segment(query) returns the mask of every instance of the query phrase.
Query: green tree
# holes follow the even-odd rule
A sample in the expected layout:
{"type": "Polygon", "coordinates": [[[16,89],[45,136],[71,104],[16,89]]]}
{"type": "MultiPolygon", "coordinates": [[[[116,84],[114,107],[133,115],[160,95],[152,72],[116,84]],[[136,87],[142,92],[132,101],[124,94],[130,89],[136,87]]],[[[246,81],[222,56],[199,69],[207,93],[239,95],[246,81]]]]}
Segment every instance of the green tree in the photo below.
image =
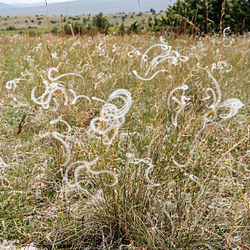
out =
{"type": "Polygon", "coordinates": [[[152,8],[150,9],[150,13],[154,14],[153,15],[157,12],[152,8]]]}
{"type": "Polygon", "coordinates": [[[123,36],[124,35],[126,30],[125,29],[124,23],[122,23],[119,28],[118,33],[118,34],[123,36]]]}
{"type": "Polygon", "coordinates": [[[17,29],[13,26],[10,26],[5,29],[7,30],[15,30],[17,29]]]}
{"type": "Polygon", "coordinates": [[[230,26],[232,30],[232,31],[241,32],[239,33],[245,32],[249,32],[250,22],[250,4],[248,0],[243,0],[245,1],[239,0],[231,0],[227,2],[225,14],[224,19],[224,25],[226,26],[230,26]]]}
{"type": "Polygon", "coordinates": [[[108,21],[103,15],[101,12],[100,14],[99,14],[95,16],[94,17],[92,21],[92,25],[97,28],[98,31],[102,33],[107,33],[107,31],[110,25],[108,21]]]}
{"type": "Polygon", "coordinates": [[[161,16],[160,18],[157,18],[155,15],[153,23],[151,18],[148,22],[148,29],[149,31],[158,32],[162,32],[162,33],[170,27],[169,20],[165,17],[161,16]]]}
{"type": "Polygon", "coordinates": [[[220,32],[226,27],[230,26],[232,31],[237,33],[241,33],[249,31],[250,19],[250,5],[249,0],[183,0],[177,1],[174,5],[169,7],[166,13],[168,20],[168,25],[172,27],[175,31],[180,33],[184,31],[184,28],[189,33],[195,30],[204,33],[216,32],[220,32]]]}
{"type": "Polygon", "coordinates": [[[129,34],[134,33],[138,34],[139,32],[139,26],[138,21],[133,22],[130,26],[129,26],[127,31],[128,33],[129,34]]]}
{"type": "Polygon", "coordinates": [[[74,22],[72,25],[72,27],[74,34],[82,34],[83,26],[83,25],[77,22],[74,22]]]}
{"type": "Polygon", "coordinates": [[[123,22],[124,22],[127,16],[123,16],[121,17],[122,21],[123,22]]]}

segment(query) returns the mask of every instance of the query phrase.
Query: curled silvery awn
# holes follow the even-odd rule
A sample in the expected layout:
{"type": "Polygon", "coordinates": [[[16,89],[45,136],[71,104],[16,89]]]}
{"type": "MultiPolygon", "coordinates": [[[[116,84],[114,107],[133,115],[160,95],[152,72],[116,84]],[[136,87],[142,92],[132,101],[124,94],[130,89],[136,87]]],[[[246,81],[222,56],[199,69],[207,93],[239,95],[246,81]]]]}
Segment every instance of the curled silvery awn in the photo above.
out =
{"type": "Polygon", "coordinates": [[[109,102],[113,101],[114,99],[119,98],[123,100],[124,101],[124,105],[119,109],[118,108],[119,112],[118,115],[121,116],[122,116],[126,115],[129,111],[132,104],[132,99],[131,95],[129,91],[124,89],[119,89],[115,91],[109,96],[108,101],[109,102]]]}
{"type": "Polygon", "coordinates": [[[62,143],[66,151],[66,159],[62,166],[67,166],[70,161],[71,156],[71,152],[69,144],[69,140],[70,136],[68,135],[71,131],[72,130],[70,125],[65,121],[61,119],[61,117],[58,118],[58,119],[50,121],[50,124],[53,125],[59,122],[60,122],[64,123],[67,127],[66,135],[64,134],[59,133],[55,131],[52,132],[52,136],[57,140],[62,143]]]}
{"type": "Polygon", "coordinates": [[[86,70],[84,69],[91,66],[89,63],[87,63],[83,65],[81,70],[80,73],[81,73],[86,70]]]}
{"type": "Polygon", "coordinates": [[[234,98],[228,99],[222,103],[221,102],[221,90],[219,85],[217,81],[211,73],[206,69],[204,69],[207,73],[209,77],[214,85],[215,89],[215,91],[211,88],[207,88],[206,91],[207,97],[203,99],[203,101],[209,99],[210,99],[211,96],[207,93],[211,92],[213,97],[213,102],[211,105],[207,105],[208,108],[212,109],[214,116],[212,119],[208,118],[208,114],[205,114],[204,119],[204,123],[210,122],[217,118],[217,110],[220,108],[229,108],[229,110],[230,110],[228,114],[221,114],[219,117],[223,119],[229,119],[236,115],[237,114],[239,109],[243,107],[244,105],[238,98],[234,98]]]}
{"type": "Polygon", "coordinates": [[[58,103],[54,95],[56,91],[60,91],[63,95],[65,100],[64,105],[68,105],[68,98],[67,91],[64,85],[64,82],[59,80],[64,77],[69,76],[75,76],[80,77],[82,80],[83,78],[80,74],[72,73],[66,73],[61,75],[57,77],[53,77],[53,72],[58,72],[58,69],[54,68],[50,68],[48,71],[48,78],[51,82],[44,80],[43,82],[45,86],[45,91],[41,96],[37,97],[35,96],[35,92],[37,87],[34,87],[31,92],[31,98],[36,104],[40,105],[45,109],[49,109],[51,101],[52,99],[56,105],[55,111],[57,109],[58,105],[58,103]]]}
{"type": "Polygon", "coordinates": [[[141,52],[131,45],[130,46],[132,47],[132,51],[129,51],[128,53],[128,57],[132,58],[136,55],[140,56],[141,54],[141,52]]]}
{"type": "Polygon", "coordinates": [[[162,37],[160,39],[161,43],[152,45],[146,50],[144,54],[142,54],[140,66],[141,70],[146,69],[146,71],[144,74],[144,76],[140,76],[135,69],[133,72],[134,75],[141,80],[148,81],[153,79],[158,73],[163,72],[168,72],[168,70],[164,67],[161,69],[154,72],[158,66],[166,61],[169,62],[166,64],[171,65],[176,65],[180,62],[186,62],[189,58],[185,56],[181,56],[178,51],[173,50],[172,47],[167,44],[162,37]],[[150,57],[149,55],[153,49],[158,49],[156,48],[160,48],[161,52],[155,57],[150,61],[150,57]]]}
{"type": "Polygon", "coordinates": [[[234,38],[230,39],[228,35],[229,34],[231,30],[230,31],[230,27],[226,27],[223,31],[223,37],[222,41],[216,41],[214,38],[213,43],[216,44],[216,42],[219,46],[221,44],[225,47],[230,47],[233,43],[235,40],[234,38]]]}
{"type": "Polygon", "coordinates": [[[82,98],[87,99],[91,104],[91,100],[88,96],[82,95],[77,96],[74,90],[72,89],[68,90],[73,94],[74,98],[72,101],[72,104],[76,104],[76,103],[79,98],[82,98]]]}
{"type": "Polygon", "coordinates": [[[232,99],[228,99],[221,104],[220,103],[219,108],[227,108],[229,109],[229,113],[227,114],[222,114],[219,116],[223,119],[229,119],[233,117],[237,114],[239,109],[243,107],[244,105],[239,99],[235,98],[230,98],[232,99]]]}
{"type": "Polygon", "coordinates": [[[130,92],[126,90],[122,89],[118,89],[112,93],[109,97],[107,102],[97,98],[93,98],[91,99],[98,100],[105,102],[100,112],[100,116],[95,118],[91,120],[89,128],[89,132],[102,136],[104,145],[109,145],[113,142],[118,132],[120,127],[125,121],[125,116],[128,112],[132,104],[132,100],[130,92]],[[123,105],[119,108],[114,104],[110,103],[116,99],[119,99],[123,101],[123,105]]]}
{"type": "Polygon", "coordinates": [[[81,191],[85,192],[88,195],[92,195],[87,190],[87,189],[82,186],[83,181],[80,180],[80,174],[81,171],[85,171],[89,174],[90,174],[98,176],[104,174],[106,174],[112,176],[114,180],[112,184],[103,183],[107,186],[113,187],[114,186],[118,183],[118,176],[113,172],[109,170],[104,170],[96,171],[90,168],[96,164],[100,157],[96,157],[95,159],[89,162],[85,161],[78,161],[71,164],[67,167],[65,172],[64,179],[66,183],[69,188],[74,188],[76,187],[81,191]],[[73,171],[73,181],[70,180],[69,177],[71,171],[73,171]]]}
{"type": "Polygon", "coordinates": [[[168,105],[169,109],[173,109],[172,108],[173,103],[177,104],[179,108],[176,113],[174,117],[172,115],[172,122],[175,127],[177,127],[178,123],[178,116],[181,112],[182,111],[189,105],[191,105],[190,100],[190,98],[185,95],[185,91],[189,88],[188,87],[187,85],[183,85],[183,86],[175,88],[175,89],[171,91],[168,97],[168,105]],[[182,91],[182,95],[181,96],[179,100],[175,95],[176,92],[181,90],[182,91]]]}
{"type": "Polygon", "coordinates": [[[3,159],[2,158],[1,156],[0,158],[0,170],[3,171],[4,171],[10,167],[9,164],[5,163],[3,159]]]}
{"type": "MultiPolygon", "coordinates": [[[[221,101],[221,90],[219,85],[217,81],[211,73],[205,68],[204,70],[206,71],[213,84],[215,88],[215,90],[211,88],[207,88],[205,91],[206,97],[201,100],[204,101],[211,99],[211,95],[209,93],[213,94],[212,95],[212,104],[206,106],[213,111],[212,114],[212,118],[209,117],[211,117],[208,111],[203,118],[204,122],[204,124],[205,126],[207,122],[211,122],[215,119],[217,118],[217,113],[216,109],[219,104],[221,101]]],[[[203,127],[205,127],[204,125],[203,127]]]]}
{"type": "Polygon", "coordinates": [[[126,154],[126,155],[129,161],[129,163],[131,163],[137,165],[144,163],[145,164],[149,166],[145,171],[145,175],[146,179],[148,182],[150,187],[156,187],[161,185],[162,184],[155,183],[151,180],[149,176],[152,171],[153,171],[154,167],[154,165],[152,163],[152,159],[150,158],[143,158],[141,159],[135,158],[133,154],[129,153],[126,154]]]}
{"type": "Polygon", "coordinates": [[[4,174],[10,167],[10,165],[4,162],[5,161],[1,158],[3,157],[0,157],[0,176],[4,174]]]}
{"type": "Polygon", "coordinates": [[[40,50],[42,46],[42,43],[39,43],[37,46],[32,49],[32,51],[38,52],[38,50],[40,50]]]}
{"type": "Polygon", "coordinates": [[[21,78],[17,78],[17,79],[10,80],[5,84],[7,85],[5,85],[7,89],[11,90],[11,88],[14,92],[17,86],[17,83],[18,85],[20,81],[25,80],[21,78]]]}
{"type": "Polygon", "coordinates": [[[34,62],[34,59],[31,58],[31,56],[25,56],[22,58],[26,61],[30,62],[34,62]]]}
{"type": "Polygon", "coordinates": [[[5,85],[5,87],[9,90],[13,90],[13,92],[16,90],[17,86],[18,83],[19,85],[20,81],[24,81],[28,79],[23,78],[28,76],[32,77],[32,75],[26,68],[25,72],[21,72],[21,76],[23,76],[12,80],[9,80],[5,85]]]}
{"type": "Polygon", "coordinates": [[[118,133],[119,129],[119,127],[124,121],[117,123],[117,125],[113,124],[111,125],[109,124],[109,120],[104,118],[98,117],[93,119],[92,118],[90,125],[90,132],[98,135],[102,137],[103,139],[103,144],[106,145],[111,145],[113,141],[118,133]],[[112,135],[108,134],[110,133],[113,132],[113,134],[112,135]],[[105,126],[106,125],[108,126],[105,126]]]}
{"type": "Polygon", "coordinates": [[[18,85],[19,83],[20,85],[20,81],[25,81],[28,79],[21,78],[26,76],[29,75],[29,76],[32,74],[28,73],[25,73],[21,72],[22,77],[16,79],[10,80],[6,83],[5,87],[9,90],[12,90],[12,93],[9,94],[9,97],[11,97],[15,104],[13,104],[17,107],[26,106],[30,105],[28,103],[24,103],[18,100],[14,93],[18,85]]]}
{"type": "Polygon", "coordinates": [[[58,59],[57,52],[53,52],[52,54],[51,52],[51,57],[54,59],[58,59]]]}
{"type": "MultiPolygon", "coordinates": [[[[219,109],[224,108],[229,109],[229,114],[220,114],[219,117],[224,120],[229,119],[233,117],[238,113],[239,109],[243,107],[244,105],[239,99],[235,98],[228,99],[221,103],[222,96],[220,87],[217,81],[213,75],[209,72],[207,68],[204,69],[211,81],[214,88],[209,87],[205,91],[206,97],[201,100],[203,101],[207,101],[211,99],[212,103],[205,105],[209,110],[205,110],[202,116],[203,117],[202,122],[202,128],[195,134],[194,139],[194,145],[197,144],[198,139],[202,131],[206,128],[207,124],[213,121],[218,118],[217,113],[219,109]]],[[[189,98],[184,95],[185,91],[189,87],[185,85],[175,89],[169,94],[168,100],[168,104],[170,107],[170,101],[172,100],[180,106],[180,108],[177,112],[174,119],[172,119],[172,122],[175,127],[177,126],[177,119],[179,114],[188,104],[189,98]],[[183,89],[183,93],[180,100],[173,96],[174,92],[179,89],[183,89]]],[[[188,165],[191,161],[193,157],[194,153],[194,149],[193,147],[189,154],[190,154],[189,158],[185,164],[180,164],[173,158],[174,164],[178,167],[184,167],[188,165]]]]}
{"type": "Polygon", "coordinates": [[[232,65],[228,65],[226,61],[220,61],[217,63],[213,63],[211,68],[211,72],[212,74],[213,70],[219,69],[217,70],[223,71],[225,68],[225,72],[228,73],[232,70],[232,65]]]}
{"type": "Polygon", "coordinates": [[[57,103],[55,100],[56,100],[53,96],[56,91],[60,91],[64,96],[65,98],[64,105],[67,105],[68,103],[68,98],[65,87],[62,84],[58,83],[49,83],[48,81],[44,80],[43,82],[46,88],[45,87],[45,91],[40,97],[36,97],[35,94],[35,92],[37,87],[34,87],[31,92],[31,98],[36,104],[40,105],[45,109],[49,109],[51,100],[52,98],[54,102],[57,103]]]}
{"type": "Polygon", "coordinates": [[[162,72],[169,72],[169,71],[163,68],[164,69],[159,70],[152,75],[151,77],[147,78],[142,77],[139,75],[138,74],[136,70],[132,71],[135,76],[139,79],[145,81],[149,81],[153,79],[156,75],[162,72]]]}
{"type": "Polygon", "coordinates": [[[62,78],[68,76],[75,76],[80,77],[83,81],[83,77],[79,74],[75,73],[67,73],[60,75],[57,77],[53,77],[53,72],[54,72],[58,73],[58,69],[53,67],[49,69],[48,72],[48,79],[53,82],[56,81],[57,81],[62,78]]]}
{"type": "Polygon", "coordinates": [[[116,44],[113,44],[113,47],[112,52],[115,53],[117,49],[116,44]]]}
{"type": "Polygon", "coordinates": [[[103,42],[101,41],[98,46],[98,50],[100,51],[99,54],[99,56],[104,56],[105,54],[105,49],[103,47],[103,42]]]}
{"type": "Polygon", "coordinates": [[[229,39],[228,35],[227,33],[231,32],[230,27],[226,27],[223,31],[223,41],[228,41],[229,40],[229,43],[227,44],[224,43],[223,46],[226,47],[230,47],[235,40],[236,39],[229,39]]]}

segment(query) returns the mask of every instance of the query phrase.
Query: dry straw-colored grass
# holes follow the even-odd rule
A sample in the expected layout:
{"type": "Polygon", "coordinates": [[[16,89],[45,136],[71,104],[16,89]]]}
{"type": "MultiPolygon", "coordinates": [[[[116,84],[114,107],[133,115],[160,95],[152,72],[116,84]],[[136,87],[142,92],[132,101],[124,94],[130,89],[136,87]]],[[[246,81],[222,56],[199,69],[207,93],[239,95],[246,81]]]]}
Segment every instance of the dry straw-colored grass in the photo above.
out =
{"type": "Polygon", "coordinates": [[[178,56],[174,52],[171,58],[155,63],[155,69],[150,62],[162,52],[163,47],[156,47],[149,51],[147,58],[141,63],[142,55],[150,46],[165,42],[156,36],[132,36],[119,37],[107,36],[73,38],[46,36],[32,38],[25,36],[0,37],[1,99],[0,146],[0,240],[14,241],[18,246],[32,245],[50,249],[241,249],[249,248],[248,230],[249,226],[249,176],[248,121],[249,37],[223,37],[186,38],[183,45],[182,37],[174,40],[171,36],[164,37],[166,43],[188,60],[175,60],[178,56]],[[37,100],[46,90],[45,80],[50,88],[55,83],[48,106],[42,103],[47,98],[37,100]],[[123,99],[110,95],[119,89],[128,91],[123,99]],[[217,82],[221,91],[221,99],[216,105],[212,104],[219,94],[213,79],[217,82]],[[136,77],[135,70],[142,79],[156,75],[146,82],[136,77]],[[85,96],[72,103],[75,97],[74,93],[85,96]],[[68,73],[75,73],[63,77],[55,81],[58,76],[68,73]],[[117,118],[126,102],[127,109],[117,118]],[[110,131],[99,136],[104,127],[110,131]],[[95,133],[90,129],[97,126],[95,133]],[[53,66],[59,71],[52,70],[48,73],[53,66]],[[66,133],[70,125],[71,131],[66,133]]]}

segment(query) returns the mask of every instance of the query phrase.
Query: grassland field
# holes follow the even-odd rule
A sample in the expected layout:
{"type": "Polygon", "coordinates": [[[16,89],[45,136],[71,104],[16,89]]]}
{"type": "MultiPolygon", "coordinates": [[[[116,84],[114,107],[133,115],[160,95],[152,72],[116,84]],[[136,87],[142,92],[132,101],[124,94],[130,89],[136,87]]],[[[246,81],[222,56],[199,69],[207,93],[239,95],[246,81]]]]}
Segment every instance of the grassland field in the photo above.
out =
{"type": "MultiPolygon", "coordinates": [[[[44,249],[249,249],[249,141],[249,36],[228,36],[225,32],[225,36],[188,37],[169,34],[164,36],[140,35],[79,37],[55,36],[49,34],[32,37],[25,35],[0,35],[0,134],[0,243],[8,242],[13,248],[31,245],[44,249]]],[[[1,17],[1,28],[15,25],[18,29],[26,29],[25,19],[9,17],[5,26],[1,17]]],[[[45,16],[40,28],[46,28],[45,16]]],[[[56,18],[56,26],[60,27],[60,19],[56,18]]]]}
{"type": "MultiPolygon", "coordinates": [[[[40,15],[35,16],[19,17],[18,16],[0,17],[0,34],[17,34],[21,32],[32,31],[36,33],[48,33],[48,20],[46,16],[40,15]],[[14,30],[7,30],[12,29],[14,30]]],[[[123,23],[125,27],[130,26],[133,22],[138,21],[142,26],[147,24],[149,16],[152,18],[156,17],[160,17],[163,13],[157,13],[153,15],[152,13],[144,13],[140,14],[136,13],[129,14],[123,14],[103,15],[108,21],[111,25],[119,26],[123,23]]],[[[49,16],[49,24],[50,32],[54,28],[61,30],[66,23],[70,23],[77,22],[82,24],[84,19],[84,22],[91,22],[93,16],[85,15],[81,15],[77,16],[49,16]]]]}

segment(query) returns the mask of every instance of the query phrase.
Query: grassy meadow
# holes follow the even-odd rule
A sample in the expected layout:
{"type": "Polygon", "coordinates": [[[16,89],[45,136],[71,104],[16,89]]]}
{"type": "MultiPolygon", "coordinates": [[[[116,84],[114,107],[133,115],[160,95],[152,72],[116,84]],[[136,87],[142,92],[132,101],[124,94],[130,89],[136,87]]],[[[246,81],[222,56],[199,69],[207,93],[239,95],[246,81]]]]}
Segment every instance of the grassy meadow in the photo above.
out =
{"type": "MultiPolygon", "coordinates": [[[[39,34],[48,33],[48,26],[51,32],[52,29],[60,31],[63,30],[63,26],[66,24],[71,24],[77,22],[81,24],[85,23],[86,24],[92,21],[94,16],[89,14],[90,15],[68,16],[50,16],[49,19],[45,15],[27,16],[0,16],[0,34],[7,34],[7,35],[23,33],[34,32],[39,34]]],[[[113,28],[118,27],[123,23],[125,27],[129,27],[133,23],[137,21],[141,27],[146,27],[148,22],[148,18],[152,18],[152,19],[161,17],[162,13],[154,13],[156,14],[148,13],[140,13],[142,14],[134,13],[125,14],[119,13],[121,14],[109,14],[104,16],[109,23],[113,28]]]]}
{"type": "Polygon", "coordinates": [[[249,249],[249,154],[248,141],[249,137],[248,116],[249,81],[249,36],[229,36],[185,37],[169,34],[162,37],[148,35],[75,37],[45,35],[34,37],[26,35],[0,36],[1,123],[0,121],[0,243],[7,240],[9,244],[20,247],[30,245],[43,249],[249,249]]]}

